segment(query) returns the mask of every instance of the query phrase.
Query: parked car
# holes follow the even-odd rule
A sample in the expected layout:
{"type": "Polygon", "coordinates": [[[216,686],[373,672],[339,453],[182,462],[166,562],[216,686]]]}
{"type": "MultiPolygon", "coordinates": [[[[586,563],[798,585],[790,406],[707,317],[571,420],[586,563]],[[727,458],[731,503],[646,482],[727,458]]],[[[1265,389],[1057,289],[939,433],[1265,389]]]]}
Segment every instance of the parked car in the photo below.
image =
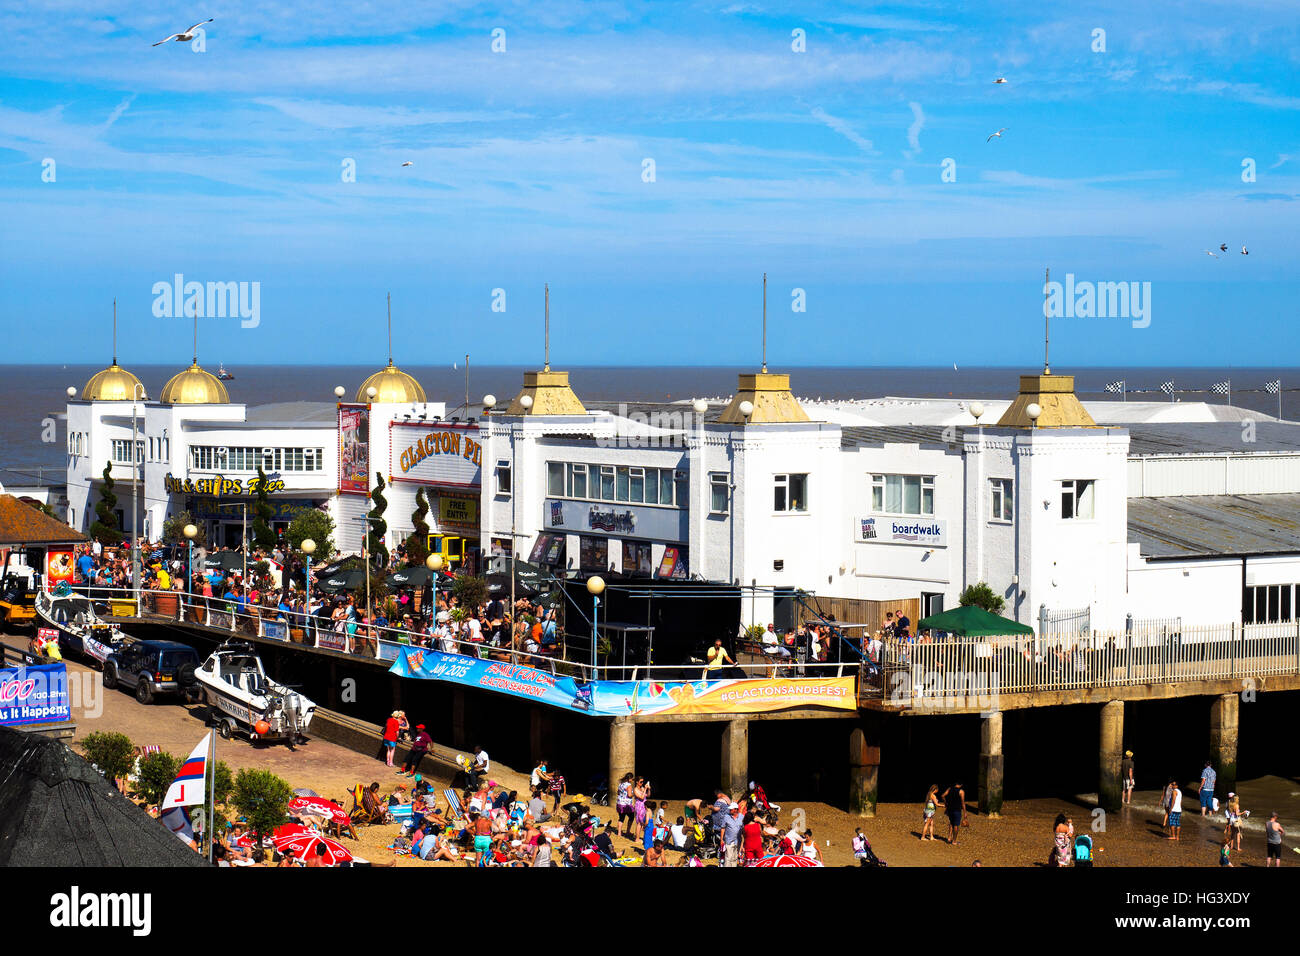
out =
{"type": "Polygon", "coordinates": [[[109,690],[117,687],[134,688],[137,700],[144,704],[152,703],[156,696],[179,696],[189,703],[199,700],[202,693],[194,675],[200,662],[196,650],[177,641],[134,641],[123,646],[108,656],[103,665],[103,686],[109,690]]]}

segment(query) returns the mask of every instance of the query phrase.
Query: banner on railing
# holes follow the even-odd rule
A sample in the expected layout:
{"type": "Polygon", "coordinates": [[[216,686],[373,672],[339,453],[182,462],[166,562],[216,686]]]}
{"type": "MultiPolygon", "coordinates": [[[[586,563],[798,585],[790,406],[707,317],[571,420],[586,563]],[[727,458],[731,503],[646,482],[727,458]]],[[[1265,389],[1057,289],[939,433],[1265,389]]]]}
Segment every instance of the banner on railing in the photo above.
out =
{"type": "Polygon", "coordinates": [[[770,712],[802,706],[852,711],[857,708],[854,677],[702,680],[693,682],[673,681],[599,681],[584,683],[528,666],[473,658],[425,649],[400,647],[390,672],[405,677],[439,680],[491,690],[601,717],[668,714],[722,715],[770,712]]]}
{"type": "Polygon", "coordinates": [[[212,610],[209,614],[209,626],[216,628],[229,629],[233,628],[233,614],[228,612],[223,612],[212,610]]]}
{"type": "Polygon", "coordinates": [[[11,726],[60,722],[71,719],[66,666],[59,664],[0,669],[0,725],[11,726]]]}
{"type": "Polygon", "coordinates": [[[347,648],[347,637],[346,633],[323,629],[318,631],[316,646],[320,648],[346,652],[347,648]]]}
{"type": "Polygon", "coordinates": [[[275,621],[264,621],[262,624],[262,636],[269,639],[282,640],[287,640],[287,627],[283,622],[275,621]]]}

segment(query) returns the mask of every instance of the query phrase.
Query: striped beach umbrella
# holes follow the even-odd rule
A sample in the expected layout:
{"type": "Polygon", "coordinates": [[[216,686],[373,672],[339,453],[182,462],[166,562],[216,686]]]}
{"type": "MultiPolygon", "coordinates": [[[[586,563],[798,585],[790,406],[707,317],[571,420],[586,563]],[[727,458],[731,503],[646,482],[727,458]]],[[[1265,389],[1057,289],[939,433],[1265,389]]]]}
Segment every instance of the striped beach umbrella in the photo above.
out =
{"type": "Polygon", "coordinates": [[[761,858],[749,866],[763,868],[782,867],[823,867],[823,862],[800,855],[779,854],[761,858]]]}

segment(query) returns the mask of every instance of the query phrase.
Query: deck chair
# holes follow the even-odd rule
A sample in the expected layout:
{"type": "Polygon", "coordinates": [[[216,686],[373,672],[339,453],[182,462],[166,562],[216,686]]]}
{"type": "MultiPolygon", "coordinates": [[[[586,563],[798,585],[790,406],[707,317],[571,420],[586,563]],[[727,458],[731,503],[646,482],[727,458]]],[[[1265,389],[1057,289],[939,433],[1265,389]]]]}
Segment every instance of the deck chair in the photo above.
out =
{"type": "Polygon", "coordinates": [[[373,809],[366,806],[366,798],[367,788],[364,783],[357,783],[352,790],[353,805],[349,812],[349,816],[354,826],[359,825],[367,826],[384,822],[387,811],[386,807],[376,804],[373,809]]]}
{"type": "Polygon", "coordinates": [[[450,814],[449,823],[460,820],[468,820],[467,816],[463,809],[458,796],[453,789],[444,789],[443,795],[448,804],[448,809],[450,814]]]}

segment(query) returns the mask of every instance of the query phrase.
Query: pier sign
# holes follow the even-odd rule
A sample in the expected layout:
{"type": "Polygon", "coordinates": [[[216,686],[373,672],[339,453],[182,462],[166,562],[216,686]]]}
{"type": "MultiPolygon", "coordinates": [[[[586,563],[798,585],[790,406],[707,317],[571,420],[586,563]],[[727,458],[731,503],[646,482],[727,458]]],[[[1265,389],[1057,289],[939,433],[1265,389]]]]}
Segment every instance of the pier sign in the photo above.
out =
{"type": "Polygon", "coordinates": [[[391,472],[395,480],[406,480],[429,484],[469,489],[480,487],[483,446],[478,440],[478,426],[423,423],[395,423],[392,427],[391,472]]]}

